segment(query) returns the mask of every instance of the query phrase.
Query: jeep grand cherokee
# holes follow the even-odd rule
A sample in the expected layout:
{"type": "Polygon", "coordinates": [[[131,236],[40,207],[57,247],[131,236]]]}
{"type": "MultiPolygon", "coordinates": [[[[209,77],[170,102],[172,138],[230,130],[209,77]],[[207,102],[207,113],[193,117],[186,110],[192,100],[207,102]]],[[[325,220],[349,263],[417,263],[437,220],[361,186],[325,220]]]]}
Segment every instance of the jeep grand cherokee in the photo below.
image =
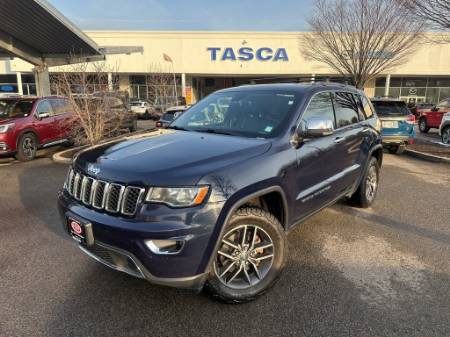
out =
{"type": "Polygon", "coordinates": [[[355,205],[368,208],[373,202],[377,192],[382,155],[380,124],[370,102],[364,94],[352,87],[336,84],[272,84],[247,86],[222,90],[208,96],[179,117],[166,129],[116,142],[105,143],[83,151],[78,155],[68,173],[64,187],[59,194],[59,207],[65,229],[77,242],[82,251],[105,265],[157,284],[194,289],[204,288],[215,296],[228,302],[245,302],[253,299],[269,288],[280,275],[288,255],[286,236],[287,231],[322,209],[345,197],[355,205]]]}

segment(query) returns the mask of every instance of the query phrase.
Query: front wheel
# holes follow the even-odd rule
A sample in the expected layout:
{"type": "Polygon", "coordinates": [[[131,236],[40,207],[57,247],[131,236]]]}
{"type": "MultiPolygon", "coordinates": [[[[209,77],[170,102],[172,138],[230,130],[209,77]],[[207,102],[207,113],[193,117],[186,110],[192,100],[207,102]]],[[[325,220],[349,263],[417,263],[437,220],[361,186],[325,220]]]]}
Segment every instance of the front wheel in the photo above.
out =
{"type": "Polygon", "coordinates": [[[377,159],[373,157],[371,158],[358,188],[355,192],[350,199],[350,204],[354,205],[358,207],[367,208],[371,206],[375,199],[378,190],[379,180],[379,167],[377,159]]]}
{"type": "Polygon", "coordinates": [[[450,145],[450,126],[446,126],[442,131],[442,134],[441,139],[442,137],[442,142],[445,144],[450,145]]]}
{"type": "Polygon", "coordinates": [[[17,145],[17,152],[16,156],[17,160],[22,161],[29,161],[33,160],[36,156],[38,144],[37,139],[35,135],[31,133],[27,133],[20,137],[18,144],[17,145]]]}
{"type": "Polygon", "coordinates": [[[229,303],[241,303],[253,300],[266,291],[274,284],[284,267],[287,254],[287,246],[285,234],[280,222],[271,214],[261,209],[249,207],[237,210],[226,227],[218,249],[215,253],[212,269],[204,289],[215,297],[229,303]]]}

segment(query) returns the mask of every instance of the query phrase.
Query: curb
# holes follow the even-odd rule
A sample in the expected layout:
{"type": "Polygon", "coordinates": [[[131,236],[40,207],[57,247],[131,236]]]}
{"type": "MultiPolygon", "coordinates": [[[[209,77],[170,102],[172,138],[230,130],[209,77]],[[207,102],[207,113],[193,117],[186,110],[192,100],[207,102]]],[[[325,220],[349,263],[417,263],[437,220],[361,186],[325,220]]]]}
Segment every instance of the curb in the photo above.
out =
{"type": "Polygon", "coordinates": [[[54,162],[62,164],[72,164],[73,155],[87,146],[79,146],[81,147],[72,148],[61,151],[54,154],[53,153],[52,159],[54,162]],[[65,157],[64,154],[69,153],[69,152],[73,152],[73,154],[70,158],[65,157]]]}
{"type": "Polygon", "coordinates": [[[443,157],[423,152],[407,149],[405,149],[404,154],[417,158],[433,162],[443,163],[450,164],[450,158],[443,157]]]}

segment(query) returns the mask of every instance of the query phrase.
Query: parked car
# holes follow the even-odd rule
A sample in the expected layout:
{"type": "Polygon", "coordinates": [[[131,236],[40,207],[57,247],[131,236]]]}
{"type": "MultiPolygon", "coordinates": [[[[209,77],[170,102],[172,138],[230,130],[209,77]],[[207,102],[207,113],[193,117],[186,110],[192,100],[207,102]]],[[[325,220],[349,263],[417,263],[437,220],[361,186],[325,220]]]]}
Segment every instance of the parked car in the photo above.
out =
{"type": "Polygon", "coordinates": [[[188,104],[183,106],[177,106],[167,109],[163,115],[161,117],[156,123],[156,127],[161,128],[165,128],[177,117],[188,109],[189,108],[188,104]]]}
{"type": "Polygon", "coordinates": [[[37,150],[41,148],[64,143],[69,142],[69,135],[68,128],[69,122],[72,117],[72,110],[68,101],[62,97],[52,96],[47,97],[12,97],[0,99],[0,155],[5,156],[10,156],[14,155],[19,161],[28,161],[35,158],[37,150]]]}
{"type": "Polygon", "coordinates": [[[99,112],[107,115],[106,122],[106,129],[113,131],[127,130],[133,132],[137,130],[137,115],[132,111],[128,110],[127,106],[120,98],[108,95],[101,96],[99,94],[93,97],[91,96],[79,96],[75,101],[76,104],[83,108],[84,105],[88,104],[92,113],[99,112]]]}
{"type": "Polygon", "coordinates": [[[145,119],[150,119],[153,109],[151,105],[148,101],[142,100],[135,100],[130,102],[130,110],[134,112],[137,116],[138,118],[145,119]]]}
{"type": "Polygon", "coordinates": [[[417,118],[419,117],[420,113],[420,111],[428,109],[430,109],[435,106],[433,103],[430,103],[422,102],[420,103],[415,103],[408,107],[412,114],[417,118]]]}
{"type": "Polygon", "coordinates": [[[109,267],[157,284],[198,290],[203,287],[217,298],[234,303],[252,300],[269,288],[279,276],[286,262],[288,251],[286,236],[291,229],[325,207],[347,196],[353,205],[368,207],[375,201],[383,153],[378,118],[365,94],[353,87],[330,83],[316,84],[278,84],[245,86],[222,90],[208,96],[178,117],[167,129],[137,138],[114,142],[84,150],[78,155],[68,173],[66,181],[58,196],[59,208],[64,230],[74,238],[83,252],[109,267]],[[226,106],[219,115],[210,116],[212,106],[226,106]]]}
{"type": "Polygon", "coordinates": [[[439,130],[439,133],[444,144],[450,145],[450,112],[448,112],[443,116],[439,130]]]}
{"type": "Polygon", "coordinates": [[[419,110],[420,113],[418,123],[420,132],[424,133],[428,133],[430,128],[437,128],[439,129],[443,115],[446,113],[450,112],[450,98],[446,98],[448,99],[443,100],[431,109],[419,110]]]}
{"type": "Polygon", "coordinates": [[[414,129],[415,117],[409,110],[405,102],[397,99],[377,98],[373,98],[372,102],[377,114],[381,121],[383,146],[388,149],[391,153],[395,153],[399,154],[403,152],[407,144],[412,144],[414,141],[415,133],[414,129]]]}

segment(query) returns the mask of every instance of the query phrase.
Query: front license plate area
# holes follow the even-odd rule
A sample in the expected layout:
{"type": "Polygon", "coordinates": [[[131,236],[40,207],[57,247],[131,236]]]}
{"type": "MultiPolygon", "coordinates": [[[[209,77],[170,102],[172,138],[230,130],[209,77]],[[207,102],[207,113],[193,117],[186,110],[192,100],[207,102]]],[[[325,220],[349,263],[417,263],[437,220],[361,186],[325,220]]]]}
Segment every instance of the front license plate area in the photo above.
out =
{"type": "Polygon", "coordinates": [[[398,128],[398,122],[396,121],[382,121],[382,127],[385,128],[398,128]]]}
{"type": "Polygon", "coordinates": [[[92,228],[92,224],[88,222],[78,219],[73,218],[75,217],[67,216],[67,229],[71,237],[80,244],[85,246],[89,246],[93,245],[94,241],[93,233],[92,228]]]}

